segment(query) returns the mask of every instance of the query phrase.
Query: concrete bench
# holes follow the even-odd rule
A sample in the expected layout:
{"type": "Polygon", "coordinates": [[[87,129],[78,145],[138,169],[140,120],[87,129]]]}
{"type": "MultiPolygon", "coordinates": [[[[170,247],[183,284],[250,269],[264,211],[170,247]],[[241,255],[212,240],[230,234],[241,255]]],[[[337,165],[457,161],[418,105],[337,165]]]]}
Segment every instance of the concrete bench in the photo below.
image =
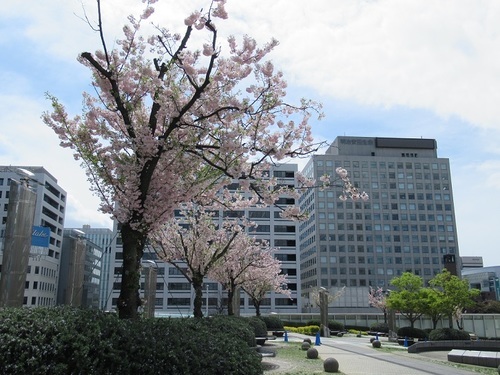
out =
{"type": "Polygon", "coordinates": [[[487,367],[491,367],[495,368],[500,366],[500,353],[498,352],[481,351],[473,350],[467,350],[453,349],[448,353],[447,357],[449,362],[459,363],[482,366],[487,367]]]}
{"type": "Polygon", "coordinates": [[[409,353],[417,353],[427,351],[446,351],[454,349],[457,349],[473,351],[482,351],[493,352],[500,351],[500,341],[486,340],[470,341],[472,340],[446,340],[442,341],[430,341],[424,342],[420,341],[409,347],[408,350],[409,353]]]}

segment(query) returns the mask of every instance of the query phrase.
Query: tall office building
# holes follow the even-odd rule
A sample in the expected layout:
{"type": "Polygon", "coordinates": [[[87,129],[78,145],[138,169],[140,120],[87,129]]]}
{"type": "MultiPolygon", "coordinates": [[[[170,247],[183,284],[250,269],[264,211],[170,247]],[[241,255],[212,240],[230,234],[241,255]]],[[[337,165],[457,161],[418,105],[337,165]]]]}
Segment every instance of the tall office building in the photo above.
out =
{"type": "MultiPolygon", "coordinates": [[[[0,262],[2,261],[5,242],[5,231],[8,218],[8,210],[10,187],[11,180],[24,180],[36,194],[35,212],[33,225],[38,227],[49,228],[50,232],[48,247],[32,246],[28,264],[23,305],[28,306],[52,306],[56,304],[58,277],[62,244],[66,202],[66,192],[57,184],[57,179],[42,167],[26,166],[0,166],[0,204],[2,215],[0,226],[0,262]]],[[[15,251],[20,249],[11,249],[15,251]]]]}
{"type": "Polygon", "coordinates": [[[79,230],[85,233],[85,237],[94,244],[99,247],[102,253],[99,261],[100,275],[99,298],[99,308],[106,311],[107,301],[111,299],[111,295],[112,289],[109,283],[110,279],[110,273],[113,269],[112,258],[111,259],[112,249],[116,246],[115,242],[116,238],[115,232],[108,228],[93,228],[89,225],[84,225],[79,230]]]}
{"type": "MultiPolygon", "coordinates": [[[[277,207],[260,208],[254,207],[238,211],[220,211],[215,220],[222,220],[223,216],[240,217],[244,216],[257,223],[257,227],[252,229],[251,234],[257,238],[267,240],[271,246],[276,247],[275,257],[281,261],[283,273],[288,274],[288,287],[292,292],[291,297],[271,292],[261,305],[261,313],[295,313],[300,312],[300,289],[298,263],[298,230],[296,221],[281,218],[281,209],[277,207]]],[[[156,315],[192,314],[192,304],[194,296],[194,292],[187,281],[176,268],[159,260],[152,250],[148,248],[143,258],[143,268],[154,266],[157,270],[155,305],[156,315]]],[[[206,280],[203,297],[204,313],[213,314],[223,312],[228,295],[218,283],[206,280]]],[[[109,284],[113,286],[111,299],[106,306],[108,310],[115,309],[119,294],[122,260],[123,256],[120,236],[118,234],[116,249],[112,255],[114,267],[110,273],[110,279],[109,284]]],[[[290,186],[296,186],[297,182],[295,175],[298,167],[294,164],[287,164],[271,168],[270,175],[277,179],[277,183],[290,186]]],[[[251,301],[245,293],[241,292],[239,310],[241,314],[256,314],[251,301]]],[[[278,203],[281,207],[295,204],[295,198],[284,196],[279,199],[278,203]]],[[[141,278],[141,298],[145,296],[145,273],[141,278]]],[[[237,188],[237,183],[229,187],[237,188]]]]}
{"type": "Polygon", "coordinates": [[[312,189],[302,196],[300,202],[301,208],[311,213],[309,219],[300,225],[300,264],[302,289],[305,305],[309,302],[307,298],[315,288],[322,287],[334,292],[345,286],[344,295],[332,304],[334,312],[369,311],[368,297],[369,287],[391,290],[390,280],[408,270],[428,281],[445,267],[455,274],[459,273],[459,254],[449,159],[437,157],[437,141],[430,139],[351,137],[343,136],[336,138],[324,155],[314,155],[302,171],[306,176],[318,179],[323,175],[335,176],[335,168],[340,167],[347,169],[352,182],[371,197],[368,201],[343,201],[338,198],[343,190],[334,183],[332,187],[324,190],[312,189]]]}

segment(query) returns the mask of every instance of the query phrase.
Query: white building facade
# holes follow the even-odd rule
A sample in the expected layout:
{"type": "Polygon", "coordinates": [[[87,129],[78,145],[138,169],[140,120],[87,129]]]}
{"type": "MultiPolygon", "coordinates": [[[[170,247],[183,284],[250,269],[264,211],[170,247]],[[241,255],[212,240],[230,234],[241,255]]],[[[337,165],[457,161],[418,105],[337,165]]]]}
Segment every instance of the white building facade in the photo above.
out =
{"type": "Polygon", "coordinates": [[[57,179],[42,167],[30,166],[0,166],[0,210],[2,217],[0,224],[0,262],[2,261],[8,208],[10,184],[11,180],[25,179],[32,190],[36,192],[36,202],[33,226],[50,228],[49,248],[42,248],[32,247],[27,272],[23,305],[28,307],[41,306],[52,306],[56,304],[59,269],[63,237],[63,232],[67,194],[58,184],[57,179]],[[30,172],[30,178],[23,174],[20,169],[30,172]]]}

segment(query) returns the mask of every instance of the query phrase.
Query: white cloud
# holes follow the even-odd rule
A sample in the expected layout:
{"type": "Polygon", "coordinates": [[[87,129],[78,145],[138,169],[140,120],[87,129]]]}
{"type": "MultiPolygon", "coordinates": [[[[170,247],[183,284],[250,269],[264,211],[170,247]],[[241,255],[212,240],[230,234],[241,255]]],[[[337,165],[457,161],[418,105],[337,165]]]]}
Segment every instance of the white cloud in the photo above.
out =
{"type": "Polygon", "coordinates": [[[0,96],[0,124],[3,124],[0,136],[0,165],[13,165],[42,166],[58,180],[58,184],[67,192],[67,205],[66,220],[80,225],[88,223],[94,226],[111,227],[110,218],[98,212],[99,199],[93,196],[89,189],[90,185],[84,172],[77,161],[73,159],[71,151],[60,147],[57,137],[53,131],[41,122],[40,115],[46,108],[40,103],[21,96],[11,95],[13,96],[0,96]]]}
{"type": "Polygon", "coordinates": [[[307,2],[274,1],[262,11],[261,2],[249,0],[231,4],[242,19],[236,25],[263,40],[271,34],[282,42],[274,55],[300,84],[316,88],[324,94],[339,98],[353,99],[365,104],[390,107],[395,105],[428,109],[445,117],[455,115],[478,126],[500,128],[500,91],[496,89],[500,84],[500,51],[497,47],[500,42],[500,3],[487,1],[450,0],[446,1],[396,0],[365,1],[317,0],[307,2]]]}
{"type": "MultiPolygon", "coordinates": [[[[488,0],[313,0],[306,2],[283,0],[229,0],[227,6],[230,18],[226,21],[217,20],[221,36],[249,34],[263,44],[274,36],[281,43],[270,56],[285,73],[291,94],[300,96],[303,88],[309,97],[323,101],[326,107],[346,103],[352,111],[343,121],[342,129],[327,119],[313,129],[321,138],[331,140],[340,134],[437,138],[439,155],[451,159],[461,252],[466,255],[487,254],[488,264],[499,264],[495,225],[500,207],[495,197],[500,195],[500,143],[500,48],[500,2],[488,0]],[[381,108],[386,108],[388,116],[401,111],[401,118],[389,119],[381,108]],[[370,112],[365,116],[355,117],[362,111],[370,112]]],[[[12,1],[4,3],[0,15],[0,46],[10,47],[9,64],[0,75],[0,164],[44,165],[68,192],[68,221],[96,225],[107,218],[97,212],[98,200],[89,193],[86,177],[69,150],[61,149],[53,132],[40,122],[39,115],[49,107],[42,97],[44,91],[49,91],[68,104],[72,113],[78,113],[82,80],[89,83],[87,72],[74,60],[78,53],[99,48],[99,35],[91,30],[78,16],[83,16],[80,0],[26,0],[23,7],[12,1]],[[53,66],[57,73],[47,74],[47,66],[53,66]]],[[[211,0],[160,0],[153,21],[178,33],[184,31],[183,19],[193,11],[209,6],[211,0]]],[[[107,0],[102,4],[109,47],[121,33],[121,27],[127,15],[144,6],[139,0],[107,0]]],[[[94,0],[86,0],[84,4],[91,19],[95,20],[94,0]]],[[[205,34],[197,33],[196,38],[204,38],[205,34]]]]}

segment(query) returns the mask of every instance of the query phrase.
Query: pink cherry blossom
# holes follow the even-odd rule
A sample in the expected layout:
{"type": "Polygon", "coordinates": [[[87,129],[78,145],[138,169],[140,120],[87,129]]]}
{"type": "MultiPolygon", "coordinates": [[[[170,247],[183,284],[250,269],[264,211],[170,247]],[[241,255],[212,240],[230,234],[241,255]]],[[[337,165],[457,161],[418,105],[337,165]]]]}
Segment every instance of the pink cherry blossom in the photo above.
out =
{"type": "Polygon", "coordinates": [[[117,303],[121,318],[135,318],[140,301],[137,296],[140,259],[149,236],[171,219],[175,209],[185,201],[212,202],[217,199],[230,208],[259,204],[270,205],[275,203],[281,192],[275,191],[272,180],[263,176],[272,164],[314,153],[321,144],[313,141],[309,120],[313,115],[322,116],[320,105],[307,99],[294,104],[286,101],[286,82],[282,74],[267,59],[278,43],[274,38],[261,47],[251,36],[231,37],[225,42],[219,40],[212,18],[225,18],[224,1],[211,2],[205,13],[195,11],[184,20],[185,31],[182,36],[172,34],[165,28],[157,27],[157,35],[142,35],[142,21],[154,18],[152,5],[155,1],[149,0],[138,17],[128,17],[121,37],[110,47],[106,42],[105,27],[98,30],[102,46],[97,52],[82,52],[77,60],[88,68],[92,76],[92,93],[83,93],[84,107],[81,115],[71,117],[54,95],[48,95],[53,110],[43,113],[42,119],[59,137],[61,146],[70,148],[85,169],[93,190],[100,198],[102,211],[110,214],[120,224],[124,256],[121,293],[117,303]],[[246,180],[236,193],[223,189],[235,179],[246,180]]]}

